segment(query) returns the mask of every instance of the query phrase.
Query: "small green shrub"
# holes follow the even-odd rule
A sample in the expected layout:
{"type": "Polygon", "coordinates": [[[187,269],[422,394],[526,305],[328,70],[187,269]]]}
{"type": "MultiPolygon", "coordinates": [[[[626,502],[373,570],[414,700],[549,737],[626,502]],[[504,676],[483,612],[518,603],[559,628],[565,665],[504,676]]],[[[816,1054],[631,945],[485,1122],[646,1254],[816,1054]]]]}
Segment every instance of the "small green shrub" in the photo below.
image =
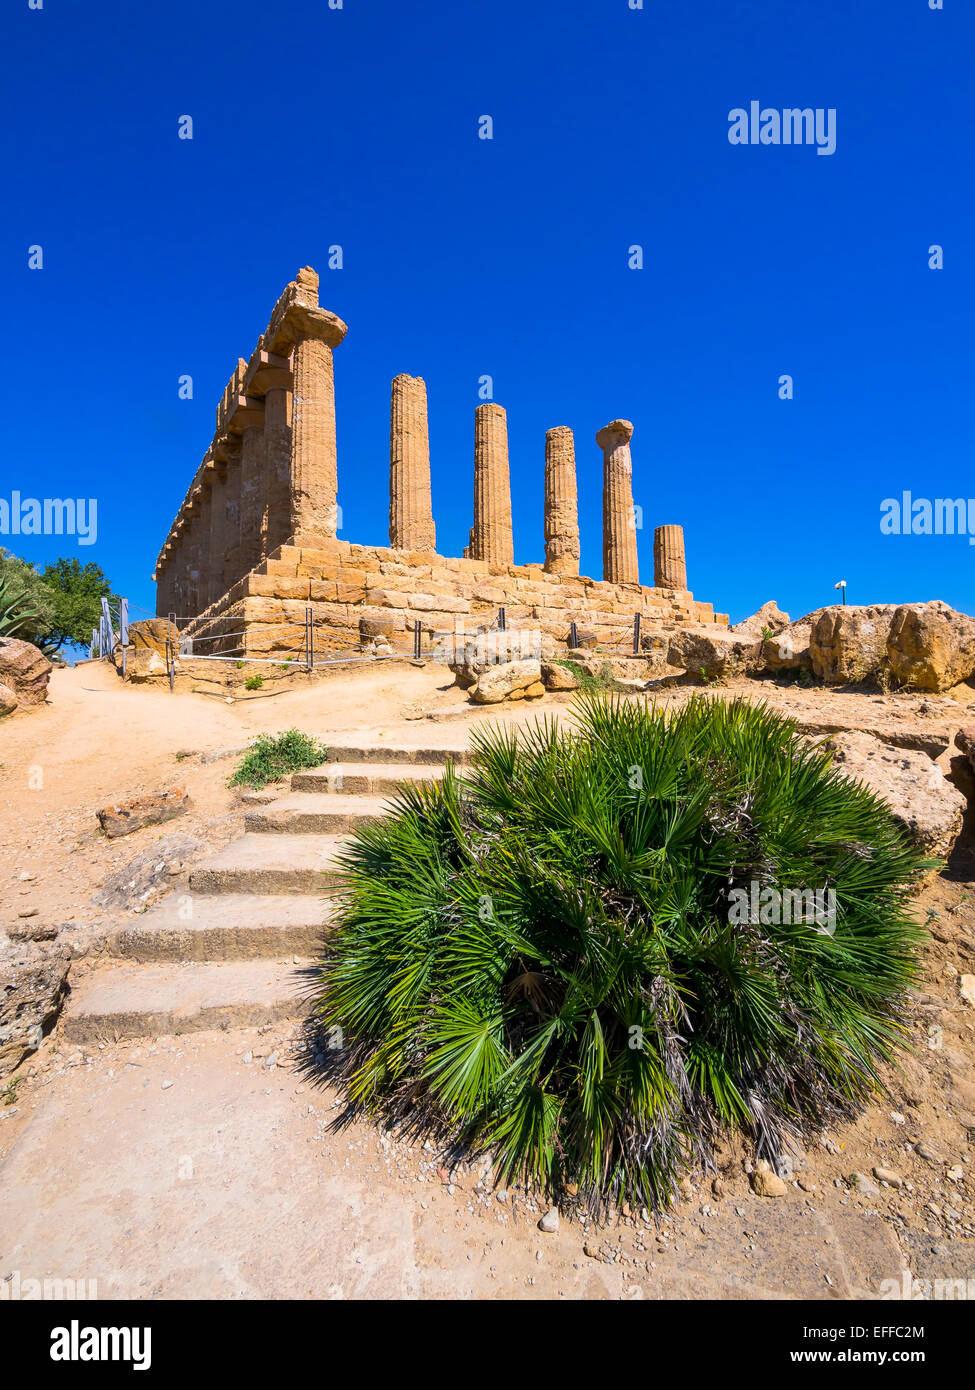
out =
{"type": "Polygon", "coordinates": [[[388,817],[353,834],[346,851],[337,925],[326,958],[319,1008],[324,1028],[342,1030],[336,1064],[352,1102],[413,1133],[427,1131],[458,1152],[494,1151],[504,1181],[524,1176],[558,1196],[575,1183],[593,1211],[609,1200],[658,1208],[668,1203],[689,1164],[708,1163],[721,1128],[744,1129],[759,1156],[781,1163],[788,1135],[855,1113],[879,1083],[879,1067],[904,1039],[904,990],[915,977],[920,930],[906,892],[924,863],[880,799],[832,769],[829,752],[802,744],[794,724],[762,707],[698,696],[675,714],[585,692],[576,698],[574,737],[549,719],[516,733],[499,729],[475,733],[473,765],[459,781],[449,768],[441,782],[402,788],[388,817]],[[836,905],[832,931],[798,921],[742,920],[736,895],[755,882],[774,891],[831,889],[836,905]]]}
{"type": "Polygon", "coordinates": [[[244,683],[247,690],[258,690],[264,685],[263,677],[259,675],[254,675],[247,678],[244,683]]]}
{"type": "Polygon", "coordinates": [[[257,789],[297,771],[322,765],[328,760],[328,746],[295,728],[277,735],[261,734],[247,753],[228,782],[229,786],[247,786],[257,789]]]}
{"type": "Polygon", "coordinates": [[[574,676],[578,680],[580,691],[607,692],[617,690],[618,684],[613,674],[611,665],[608,661],[604,661],[598,671],[592,672],[586,667],[567,659],[555,658],[554,664],[560,665],[574,676]]]}

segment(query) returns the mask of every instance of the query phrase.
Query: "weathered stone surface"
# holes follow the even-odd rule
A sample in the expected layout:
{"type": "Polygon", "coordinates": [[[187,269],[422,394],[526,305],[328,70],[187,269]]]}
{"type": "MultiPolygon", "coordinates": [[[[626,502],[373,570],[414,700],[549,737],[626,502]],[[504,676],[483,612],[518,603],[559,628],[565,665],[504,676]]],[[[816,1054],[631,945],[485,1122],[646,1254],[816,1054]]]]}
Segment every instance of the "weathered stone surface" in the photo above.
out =
{"type": "Polygon", "coordinates": [[[422,378],[401,374],[392,381],[390,451],[390,503],[389,526],[390,545],[397,550],[434,551],[436,544],[431,492],[429,440],[426,385],[422,378]]]}
{"type": "Polygon", "coordinates": [[[359,622],[359,635],[364,640],[381,638],[387,640],[403,636],[403,623],[394,619],[383,619],[361,618],[359,622]]]}
{"type": "Polygon", "coordinates": [[[70,953],[65,947],[31,943],[20,943],[8,947],[0,955],[0,1079],[9,1074],[29,1055],[37,1049],[45,1033],[56,1020],[66,992],[70,953]]]}
{"type": "Polygon", "coordinates": [[[541,683],[541,662],[537,659],[523,659],[489,667],[481,673],[471,693],[471,698],[475,703],[486,704],[499,703],[507,699],[524,698],[530,687],[541,683]]]}
{"type": "Polygon", "coordinates": [[[702,673],[710,677],[725,677],[747,673],[758,665],[761,655],[761,641],[749,633],[736,635],[723,628],[713,627],[686,627],[671,636],[668,644],[667,657],[668,664],[696,673],[702,673]]]}
{"type": "Polygon", "coordinates": [[[7,685],[0,683],[0,717],[3,717],[14,712],[18,706],[18,702],[15,692],[7,685]]]}
{"type": "Polygon", "coordinates": [[[454,674],[456,684],[466,688],[476,684],[481,674],[493,667],[524,659],[540,660],[543,655],[553,655],[555,647],[554,641],[535,628],[518,627],[502,631],[494,629],[478,633],[453,635],[445,639],[442,646],[443,659],[454,674]]]}
{"type": "Polygon", "coordinates": [[[146,826],[166,822],[186,810],[189,798],[187,790],[182,786],[169,789],[157,791],[132,800],[103,808],[96,813],[102,829],[109,838],[117,838],[131,833],[146,826]]]}
{"type": "Polygon", "coordinates": [[[36,646],[16,638],[0,637],[0,683],[12,691],[20,707],[40,704],[46,699],[52,664],[36,646]]]}
{"type": "Polygon", "coordinates": [[[810,640],[812,629],[822,610],[817,610],[792,622],[784,629],[764,642],[762,652],[764,669],[774,673],[785,671],[802,670],[812,671],[812,659],[810,649],[810,640]]]}
{"type": "Polygon", "coordinates": [[[895,609],[893,605],[856,606],[832,605],[821,610],[811,629],[809,647],[813,673],[828,684],[857,683],[876,677],[886,659],[888,634],[895,609]]]}
{"type": "Polygon", "coordinates": [[[471,558],[506,567],[513,563],[513,538],[506,412],[499,404],[488,402],[477,407],[475,414],[474,524],[471,535],[471,558]]]}
{"type": "Polygon", "coordinates": [[[543,662],[541,664],[541,678],[546,689],[550,691],[571,691],[579,688],[580,682],[578,678],[567,666],[554,662],[543,662]]]}
{"type": "Polygon", "coordinates": [[[174,881],[198,856],[209,848],[202,840],[177,832],[166,836],[109,876],[92,900],[96,906],[117,910],[138,909],[148,905],[172,887],[174,881]]]}
{"type": "Polygon", "coordinates": [[[545,571],[554,574],[577,576],[579,572],[580,553],[576,471],[573,434],[569,427],[560,426],[551,429],[546,433],[545,452],[545,495],[544,505],[545,571]]]}
{"type": "Polygon", "coordinates": [[[132,649],[131,655],[140,651],[154,651],[164,657],[167,649],[167,638],[169,631],[169,624],[166,618],[160,617],[129,624],[129,644],[132,649]]]}
{"type": "Polygon", "coordinates": [[[940,769],[926,753],[887,745],[867,733],[852,731],[831,736],[826,745],[833,751],[837,770],[846,776],[864,783],[887,803],[914,843],[935,858],[947,858],[960,832],[966,803],[963,794],[943,776],[940,769]]]}
{"type": "Polygon", "coordinates": [[[144,649],[128,653],[126,664],[126,679],[135,683],[139,683],[167,677],[168,671],[165,659],[157,651],[144,649]]]}
{"type": "Polygon", "coordinates": [[[604,456],[603,503],[603,578],[609,582],[636,584],[639,580],[635,517],[632,488],[632,467],[630,443],[634,430],[631,421],[614,420],[597,432],[596,441],[604,456]]]}
{"type": "Polygon", "coordinates": [[[788,614],[779,609],[775,601],[769,601],[764,604],[752,615],[730,628],[731,632],[737,634],[750,634],[760,639],[767,630],[770,636],[775,636],[785,631],[790,625],[790,619],[788,614]]]}
{"type": "Polygon", "coordinates": [[[940,600],[925,603],[902,605],[893,614],[887,639],[887,655],[892,673],[899,681],[916,689],[932,691],[946,690],[975,674],[975,618],[956,611],[940,600]]]}
{"type": "Polygon", "coordinates": [[[687,579],[683,527],[676,525],[666,525],[655,528],[654,539],[654,585],[658,588],[683,591],[687,589],[687,579]]]}

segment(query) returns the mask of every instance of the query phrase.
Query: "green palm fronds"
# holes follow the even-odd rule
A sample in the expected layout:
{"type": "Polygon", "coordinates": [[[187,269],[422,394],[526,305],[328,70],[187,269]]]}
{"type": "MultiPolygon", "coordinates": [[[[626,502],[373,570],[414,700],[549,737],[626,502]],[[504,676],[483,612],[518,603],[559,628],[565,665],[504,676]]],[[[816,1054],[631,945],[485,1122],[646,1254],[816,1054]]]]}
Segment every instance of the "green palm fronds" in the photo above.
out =
{"type": "Polygon", "coordinates": [[[557,1194],[573,1182],[593,1208],[611,1200],[658,1208],[669,1202],[690,1161],[706,1162],[720,1126],[743,1127],[760,1155],[778,1161],[785,1138],[807,1125],[854,1112],[879,1084],[879,1068],[902,1041],[903,992],[915,977],[919,936],[907,895],[923,864],[881,800],[833,770],[827,753],[804,746],[793,724],[763,707],[699,698],[670,713],[587,692],[576,703],[572,730],[542,719],[517,736],[501,729],[474,734],[472,769],[400,792],[387,819],[356,832],[345,853],[338,922],[326,963],[319,1009],[326,1026],[341,1028],[349,1097],[390,1121],[433,1130],[458,1149],[495,1151],[504,1174],[528,1178],[557,1194]],[[797,920],[742,919],[729,909],[733,893],[752,884],[784,890],[830,889],[836,909],[831,932],[797,920]]]}

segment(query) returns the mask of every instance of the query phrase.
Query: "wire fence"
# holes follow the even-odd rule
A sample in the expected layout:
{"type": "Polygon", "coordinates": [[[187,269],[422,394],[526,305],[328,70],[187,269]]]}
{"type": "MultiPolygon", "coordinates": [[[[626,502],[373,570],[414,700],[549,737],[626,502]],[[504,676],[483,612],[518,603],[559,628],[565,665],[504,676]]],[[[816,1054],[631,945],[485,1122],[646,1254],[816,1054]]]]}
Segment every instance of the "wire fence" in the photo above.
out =
{"type": "MultiPolygon", "coordinates": [[[[507,609],[499,608],[493,621],[470,632],[451,632],[425,628],[419,619],[397,639],[388,630],[392,623],[376,622],[376,633],[360,630],[355,641],[340,632],[328,618],[316,617],[313,607],[307,606],[303,618],[273,622],[247,620],[244,626],[240,617],[216,618],[171,614],[166,615],[165,664],[171,690],[174,686],[179,662],[207,662],[265,666],[309,673],[338,665],[408,659],[420,662],[433,656],[443,660],[446,642],[469,642],[488,632],[509,632],[507,609]]],[[[130,622],[128,601],[124,598],[103,599],[99,628],[92,630],[91,657],[111,658],[120,651],[122,675],[126,674],[130,622]]],[[[605,655],[641,655],[642,615],[634,612],[632,620],[599,633],[594,649],[605,655]]],[[[579,648],[579,622],[571,621],[566,638],[568,649],[579,648]]]]}

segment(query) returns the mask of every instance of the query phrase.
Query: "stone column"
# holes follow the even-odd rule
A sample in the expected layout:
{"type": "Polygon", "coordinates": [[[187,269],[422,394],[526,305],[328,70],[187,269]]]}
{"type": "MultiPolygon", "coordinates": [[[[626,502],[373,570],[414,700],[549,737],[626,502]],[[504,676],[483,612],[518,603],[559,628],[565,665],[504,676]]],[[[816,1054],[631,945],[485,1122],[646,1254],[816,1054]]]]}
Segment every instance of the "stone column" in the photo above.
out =
{"type": "Polygon", "coordinates": [[[687,590],[687,580],[683,528],[678,525],[666,525],[655,528],[654,538],[654,587],[672,590],[687,590]]]}
{"type": "Polygon", "coordinates": [[[227,545],[227,503],[228,475],[226,469],[214,468],[210,476],[211,482],[209,553],[210,559],[207,594],[208,606],[217,602],[226,592],[224,581],[224,569],[227,545]]]}
{"type": "Polygon", "coordinates": [[[289,390],[281,388],[267,390],[264,398],[265,406],[264,438],[266,454],[264,484],[264,501],[262,527],[262,548],[264,558],[291,538],[291,404],[289,390]]]}
{"type": "Polygon", "coordinates": [[[170,610],[170,601],[172,590],[172,578],[171,553],[167,551],[166,556],[157,564],[156,573],[156,599],[155,610],[156,616],[165,616],[170,610]]]}
{"type": "Polygon", "coordinates": [[[500,566],[513,565],[513,538],[506,414],[503,408],[494,403],[486,403],[476,407],[475,419],[474,525],[472,535],[471,558],[500,566]]]}
{"type": "Polygon", "coordinates": [[[393,379],[391,397],[389,538],[391,548],[413,551],[436,551],[436,538],[432,507],[426,385],[422,378],[401,374],[393,379]]]}
{"type": "Polygon", "coordinates": [[[573,434],[570,428],[562,426],[551,429],[546,434],[545,458],[544,534],[546,555],[544,569],[550,573],[578,576],[580,551],[577,498],[576,471],[573,434]]]}
{"type": "Polygon", "coordinates": [[[209,605],[209,589],[211,568],[210,551],[210,537],[211,493],[209,484],[201,481],[197,495],[194,524],[197,540],[197,560],[198,568],[197,591],[197,612],[203,612],[209,605]]]}
{"type": "Polygon", "coordinates": [[[629,443],[633,433],[632,422],[615,419],[597,433],[596,440],[604,455],[603,526],[603,579],[610,582],[639,584],[635,518],[632,493],[632,467],[629,443]]]}
{"type": "Polygon", "coordinates": [[[264,557],[262,553],[262,529],[264,510],[264,480],[265,458],[264,425],[262,421],[246,424],[241,435],[239,512],[240,524],[239,570],[242,576],[257,567],[264,557]]]}
{"type": "Polygon", "coordinates": [[[226,468],[224,542],[221,574],[222,590],[225,594],[241,577],[240,558],[240,458],[241,449],[239,437],[227,435],[220,441],[218,461],[226,468]]]}
{"type": "Polygon", "coordinates": [[[184,581],[182,593],[184,612],[176,615],[186,618],[196,618],[201,610],[199,599],[200,573],[199,516],[195,510],[188,510],[183,535],[183,550],[185,558],[184,581]]]}

